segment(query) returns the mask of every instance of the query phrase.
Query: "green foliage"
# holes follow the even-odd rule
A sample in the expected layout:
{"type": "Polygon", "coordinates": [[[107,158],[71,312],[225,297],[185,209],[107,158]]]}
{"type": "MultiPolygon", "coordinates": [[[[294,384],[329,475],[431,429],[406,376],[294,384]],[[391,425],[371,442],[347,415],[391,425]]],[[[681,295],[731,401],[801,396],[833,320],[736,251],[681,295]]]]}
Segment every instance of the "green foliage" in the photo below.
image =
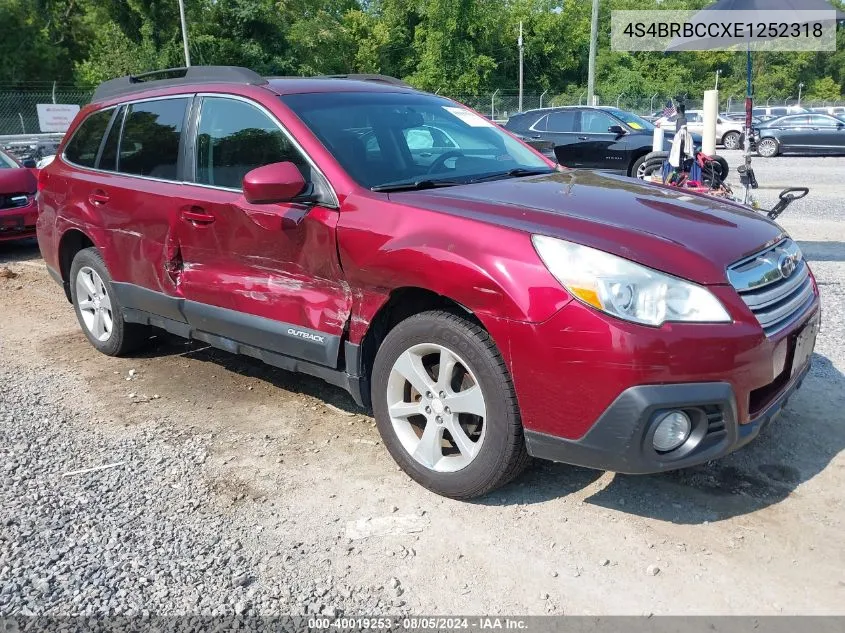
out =
{"type": "MultiPolygon", "coordinates": [[[[591,3],[587,0],[185,0],[193,64],[239,64],[269,75],[303,75],[366,72],[399,76],[424,89],[458,97],[516,90],[518,78],[517,38],[520,20],[524,30],[525,92],[549,92],[547,102],[577,102],[586,85],[591,3]]],[[[0,83],[7,88],[42,81],[90,85],[123,74],[184,64],[177,0],[0,0],[0,24],[4,24],[4,37],[0,39],[0,83]]],[[[610,11],[617,9],[642,9],[642,0],[601,0],[597,89],[606,102],[624,93],[623,101],[637,99],[640,103],[685,94],[696,100],[714,84],[718,70],[723,97],[739,101],[745,92],[745,54],[724,52],[652,53],[612,53],[609,45],[610,11]]],[[[798,84],[803,83],[806,100],[841,100],[845,81],[845,29],[839,29],[836,53],[757,53],[753,61],[756,99],[797,98],[798,84]]],[[[709,0],[662,0],[660,8],[701,9],[709,0]]]]}

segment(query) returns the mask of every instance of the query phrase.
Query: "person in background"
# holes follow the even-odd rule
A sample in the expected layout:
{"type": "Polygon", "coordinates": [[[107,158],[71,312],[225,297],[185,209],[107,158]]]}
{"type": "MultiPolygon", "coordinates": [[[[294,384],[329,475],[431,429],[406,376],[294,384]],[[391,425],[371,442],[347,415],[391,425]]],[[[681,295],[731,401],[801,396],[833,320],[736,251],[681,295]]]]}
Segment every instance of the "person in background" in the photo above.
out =
{"type": "Polygon", "coordinates": [[[685,114],[686,110],[685,104],[683,101],[679,101],[677,108],[678,115],[675,129],[679,131],[682,127],[686,127],[688,124],[685,114]]]}

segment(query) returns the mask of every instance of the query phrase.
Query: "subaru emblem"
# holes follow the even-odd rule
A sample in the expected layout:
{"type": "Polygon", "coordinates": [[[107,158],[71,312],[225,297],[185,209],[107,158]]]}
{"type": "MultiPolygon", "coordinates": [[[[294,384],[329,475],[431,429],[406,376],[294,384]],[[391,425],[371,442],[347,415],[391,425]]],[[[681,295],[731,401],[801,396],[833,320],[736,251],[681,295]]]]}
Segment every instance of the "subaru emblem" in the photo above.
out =
{"type": "Polygon", "coordinates": [[[791,256],[787,254],[782,254],[778,261],[778,268],[783,278],[786,279],[790,277],[795,270],[797,265],[795,259],[791,256]]]}

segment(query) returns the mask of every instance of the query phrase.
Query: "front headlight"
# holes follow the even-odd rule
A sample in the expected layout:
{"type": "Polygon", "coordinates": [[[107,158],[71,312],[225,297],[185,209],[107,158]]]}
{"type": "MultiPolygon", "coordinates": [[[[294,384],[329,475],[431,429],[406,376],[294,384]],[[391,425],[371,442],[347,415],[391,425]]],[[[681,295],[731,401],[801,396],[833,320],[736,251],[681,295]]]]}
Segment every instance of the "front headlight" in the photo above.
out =
{"type": "Polygon", "coordinates": [[[568,291],[584,303],[617,317],[634,322],[658,327],[665,322],[730,322],[731,318],[718,299],[706,288],[654,270],[602,251],[547,236],[533,235],[532,241],[543,263],[568,291]]]}

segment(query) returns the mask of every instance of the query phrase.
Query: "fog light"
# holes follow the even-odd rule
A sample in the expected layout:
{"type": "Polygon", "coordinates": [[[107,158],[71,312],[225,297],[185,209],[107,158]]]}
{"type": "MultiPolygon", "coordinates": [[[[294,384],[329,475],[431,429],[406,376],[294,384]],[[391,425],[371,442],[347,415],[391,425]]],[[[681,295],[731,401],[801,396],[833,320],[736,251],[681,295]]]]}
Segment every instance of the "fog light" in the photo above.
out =
{"type": "Polygon", "coordinates": [[[688,438],[691,432],[692,425],[689,417],[683,411],[677,410],[668,413],[661,417],[657,424],[653,439],[653,444],[656,451],[663,453],[673,451],[682,445],[688,438]]]}

